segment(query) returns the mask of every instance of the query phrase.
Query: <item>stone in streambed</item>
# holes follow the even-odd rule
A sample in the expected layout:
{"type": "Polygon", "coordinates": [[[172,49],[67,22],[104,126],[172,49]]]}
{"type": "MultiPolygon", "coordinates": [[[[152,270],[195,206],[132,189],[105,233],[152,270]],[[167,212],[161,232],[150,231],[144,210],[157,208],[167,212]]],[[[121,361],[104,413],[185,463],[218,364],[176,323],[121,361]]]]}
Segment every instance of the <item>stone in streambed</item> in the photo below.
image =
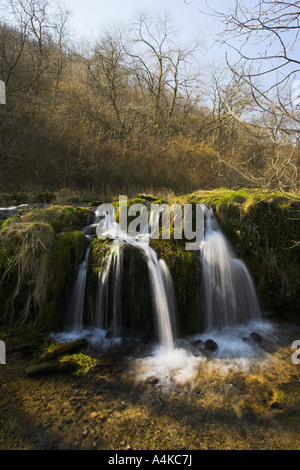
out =
{"type": "Polygon", "coordinates": [[[252,340],[257,343],[260,344],[264,342],[264,340],[258,333],[254,332],[252,332],[249,336],[251,340],[252,340]]]}
{"type": "Polygon", "coordinates": [[[202,346],[203,345],[203,341],[200,339],[192,341],[191,345],[196,348],[198,348],[202,346]]]}
{"type": "Polygon", "coordinates": [[[254,343],[260,345],[262,345],[263,344],[265,340],[257,333],[255,332],[251,332],[248,337],[242,337],[243,341],[249,344],[253,344],[254,343]]]}
{"type": "Polygon", "coordinates": [[[217,344],[214,340],[210,339],[208,339],[205,343],[204,348],[214,352],[215,351],[218,349],[218,345],[217,344]]]}

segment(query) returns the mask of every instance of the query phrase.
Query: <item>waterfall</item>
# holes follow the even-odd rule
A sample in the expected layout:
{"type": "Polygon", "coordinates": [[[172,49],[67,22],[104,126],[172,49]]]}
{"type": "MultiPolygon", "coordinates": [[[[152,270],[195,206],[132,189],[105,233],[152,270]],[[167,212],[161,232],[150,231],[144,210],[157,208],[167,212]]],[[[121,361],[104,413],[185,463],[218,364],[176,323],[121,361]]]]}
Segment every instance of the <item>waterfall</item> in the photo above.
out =
{"type": "MultiPolygon", "coordinates": [[[[169,349],[174,349],[174,343],[172,323],[172,318],[174,318],[174,313],[172,310],[172,304],[169,303],[169,299],[166,282],[167,282],[165,271],[167,268],[166,264],[161,263],[155,251],[146,243],[142,242],[138,246],[143,252],[146,258],[147,262],[154,305],[158,326],[158,331],[160,342],[163,346],[169,349]]],[[[170,274],[167,280],[171,279],[170,274]]]]}
{"type": "MultiPolygon", "coordinates": [[[[160,344],[167,350],[174,350],[174,342],[176,337],[175,316],[176,303],[172,279],[167,265],[152,248],[149,243],[152,233],[151,221],[156,222],[152,217],[148,226],[136,237],[131,236],[120,228],[119,224],[105,216],[105,230],[101,229],[101,234],[104,239],[111,237],[110,252],[104,259],[98,275],[98,281],[95,306],[91,319],[93,327],[110,332],[115,337],[119,336],[122,328],[122,291],[123,259],[124,247],[128,245],[132,246],[143,254],[148,270],[152,301],[160,344]]],[[[208,331],[247,323],[253,320],[261,320],[261,313],[253,281],[249,272],[243,261],[237,258],[221,229],[217,220],[212,210],[204,206],[205,220],[205,234],[203,243],[199,246],[202,268],[202,281],[201,286],[204,303],[205,326],[208,331]]],[[[84,229],[88,244],[84,259],[79,267],[77,277],[72,294],[68,313],[69,327],[71,331],[79,333],[82,329],[86,279],[91,240],[96,235],[98,225],[101,221],[101,215],[97,210],[93,223],[84,229]]]]}
{"type": "Polygon", "coordinates": [[[83,313],[85,293],[86,279],[90,246],[91,239],[87,237],[88,241],[88,245],[83,262],[79,265],[77,276],[72,292],[68,310],[67,321],[67,325],[70,330],[75,332],[79,332],[82,326],[83,317],[83,313]]]}
{"type": "Polygon", "coordinates": [[[99,274],[99,280],[95,324],[101,327],[103,326],[108,327],[107,322],[107,313],[108,281],[110,272],[113,272],[113,290],[114,294],[113,303],[113,322],[111,326],[114,334],[120,329],[121,323],[120,313],[121,309],[120,300],[121,292],[122,260],[122,250],[125,243],[135,247],[144,254],[148,269],[153,305],[158,327],[158,334],[161,345],[169,349],[174,349],[174,326],[175,314],[173,310],[175,301],[174,299],[172,281],[167,265],[159,259],[155,251],[150,247],[149,242],[151,230],[151,225],[148,229],[140,238],[133,238],[120,229],[119,225],[116,222],[108,223],[105,235],[113,237],[114,241],[111,244],[111,252],[99,274]]]}
{"type": "Polygon", "coordinates": [[[236,257],[229,243],[221,230],[212,210],[204,206],[205,214],[205,237],[201,248],[202,268],[202,286],[205,303],[206,328],[209,330],[214,329],[220,329],[224,327],[245,323],[252,320],[257,320],[261,319],[261,313],[254,285],[248,269],[242,261],[236,257]]]}
{"type": "Polygon", "coordinates": [[[123,257],[123,252],[124,244],[122,243],[113,242],[111,245],[111,250],[109,256],[104,262],[102,268],[98,274],[98,283],[96,303],[95,314],[93,319],[93,323],[95,327],[107,330],[111,328],[113,336],[118,336],[121,329],[121,291],[122,279],[123,257]],[[108,322],[108,307],[109,291],[108,284],[110,275],[112,279],[113,301],[112,305],[113,313],[111,326],[108,322]]]}

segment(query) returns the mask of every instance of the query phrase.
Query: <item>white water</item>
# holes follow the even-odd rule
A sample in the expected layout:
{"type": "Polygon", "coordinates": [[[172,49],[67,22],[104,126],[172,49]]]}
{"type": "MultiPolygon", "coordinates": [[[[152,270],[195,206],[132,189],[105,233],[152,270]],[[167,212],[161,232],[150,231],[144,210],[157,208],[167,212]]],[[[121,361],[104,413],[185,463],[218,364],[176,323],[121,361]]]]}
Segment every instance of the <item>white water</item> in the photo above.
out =
{"type": "Polygon", "coordinates": [[[95,327],[105,330],[111,328],[115,337],[119,334],[121,326],[121,291],[122,277],[123,255],[123,249],[124,245],[122,242],[118,243],[113,242],[111,245],[111,251],[107,258],[104,262],[102,268],[99,272],[98,277],[98,286],[97,299],[94,318],[93,319],[93,323],[95,327]],[[110,274],[113,280],[112,284],[113,294],[113,311],[112,324],[109,326],[108,319],[108,310],[109,288],[108,284],[110,276],[110,274]]]}
{"type": "Polygon", "coordinates": [[[83,318],[83,311],[85,294],[86,278],[87,273],[88,261],[90,249],[90,241],[85,254],[84,261],[80,264],[75,284],[73,288],[69,305],[68,313],[67,318],[67,325],[70,330],[74,332],[79,332],[82,326],[83,318]]]}
{"type": "Polygon", "coordinates": [[[162,346],[168,349],[174,349],[174,339],[173,332],[175,329],[171,322],[175,319],[174,306],[174,299],[172,281],[169,271],[165,263],[159,259],[156,253],[149,245],[150,234],[151,228],[137,238],[130,237],[126,232],[122,231],[117,223],[108,221],[107,226],[107,230],[102,235],[114,238],[111,254],[107,259],[99,275],[98,302],[96,309],[97,317],[95,320],[95,324],[100,327],[107,327],[107,288],[109,275],[111,270],[113,270],[114,287],[113,316],[113,323],[111,326],[115,333],[121,326],[120,307],[120,296],[122,269],[122,249],[126,243],[142,251],[145,257],[148,269],[154,310],[156,317],[158,328],[159,341],[162,346]]]}
{"type": "Polygon", "coordinates": [[[202,266],[202,279],[203,293],[205,301],[205,322],[207,330],[222,329],[226,327],[240,324],[244,324],[250,321],[262,319],[261,313],[254,285],[251,277],[245,264],[235,256],[225,236],[222,232],[212,210],[205,207],[206,224],[204,241],[201,248],[202,266]]]}

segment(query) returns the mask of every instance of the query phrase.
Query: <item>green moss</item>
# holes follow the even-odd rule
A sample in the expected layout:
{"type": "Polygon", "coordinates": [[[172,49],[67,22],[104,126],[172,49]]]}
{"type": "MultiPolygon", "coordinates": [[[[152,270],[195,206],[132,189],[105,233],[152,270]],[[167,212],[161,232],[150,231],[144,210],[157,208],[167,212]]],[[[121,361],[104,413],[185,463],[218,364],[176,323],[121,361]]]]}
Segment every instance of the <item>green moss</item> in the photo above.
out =
{"type": "Polygon", "coordinates": [[[66,290],[69,279],[74,278],[78,264],[82,259],[85,251],[86,241],[83,232],[69,232],[60,235],[56,235],[51,225],[44,222],[23,222],[10,225],[1,232],[0,242],[2,248],[0,258],[0,273],[2,280],[0,291],[0,300],[2,308],[2,315],[0,319],[4,325],[14,326],[18,328],[31,325],[42,331],[49,331],[63,325],[66,309],[66,290]]]}
{"type": "Polygon", "coordinates": [[[88,208],[67,206],[52,206],[48,208],[38,209],[34,209],[26,214],[23,218],[23,222],[40,221],[49,223],[53,228],[56,233],[73,230],[78,230],[83,228],[87,223],[88,212],[88,208]]]}
{"type": "Polygon", "coordinates": [[[93,201],[89,203],[89,207],[98,207],[98,206],[103,204],[103,202],[101,201],[93,201]]]}
{"type": "Polygon", "coordinates": [[[45,287],[45,302],[39,307],[38,324],[39,328],[46,331],[50,331],[61,328],[64,324],[67,310],[67,300],[66,291],[69,287],[69,296],[76,276],[77,268],[83,258],[86,247],[86,240],[84,234],[80,231],[76,232],[68,232],[57,237],[51,247],[45,260],[45,264],[47,273],[47,283],[45,287]]]}
{"type": "Polygon", "coordinates": [[[18,212],[11,217],[7,219],[1,223],[1,230],[2,230],[6,229],[9,225],[15,222],[20,220],[20,215],[18,212]]]}
{"type": "Polygon", "coordinates": [[[101,363],[100,359],[93,358],[89,356],[82,353],[78,353],[78,354],[67,355],[63,356],[60,360],[60,362],[66,362],[73,361],[76,365],[76,375],[86,375],[101,363]]]}
{"type": "Polygon", "coordinates": [[[137,198],[148,201],[155,202],[153,201],[157,201],[160,199],[151,195],[142,194],[138,194],[137,197],[137,198]]]}

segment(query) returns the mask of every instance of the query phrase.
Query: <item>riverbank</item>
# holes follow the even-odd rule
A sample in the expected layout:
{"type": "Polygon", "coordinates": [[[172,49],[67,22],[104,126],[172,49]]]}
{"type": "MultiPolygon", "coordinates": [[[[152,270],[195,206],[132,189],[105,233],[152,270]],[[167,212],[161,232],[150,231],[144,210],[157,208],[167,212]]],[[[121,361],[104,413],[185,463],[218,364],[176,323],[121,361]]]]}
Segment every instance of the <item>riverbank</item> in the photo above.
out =
{"type": "Polygon", "coordinates": [[[253,450],[272,449],[300,449],[300,365],[293,364],[291,343],[300,337],[299,328],[279,322],[276,326],[276,341],[268,346],[262,356],[257,359],[243,356],[233,358],[219,357],[217,353],[199,354],[195,374],[189,379],[184,379],[179,370],[173,369],[168,381],[163,370],[154,369],[147,375],[140,374],[150,362],[139,347],[134,352],[121,350],[112,355],[96,352],[88,347],[81,353],[97,358],[100,362],[85,373],[73,369],[29,377],[25,374],[25,369],[35,356],[41,352],[45,339],[20,340],[7,338],[7,364],[0,367],[0,449],[13,450],[60,450],[64,449],[125,450],[201,450],[249,449],[253,450]]]}

